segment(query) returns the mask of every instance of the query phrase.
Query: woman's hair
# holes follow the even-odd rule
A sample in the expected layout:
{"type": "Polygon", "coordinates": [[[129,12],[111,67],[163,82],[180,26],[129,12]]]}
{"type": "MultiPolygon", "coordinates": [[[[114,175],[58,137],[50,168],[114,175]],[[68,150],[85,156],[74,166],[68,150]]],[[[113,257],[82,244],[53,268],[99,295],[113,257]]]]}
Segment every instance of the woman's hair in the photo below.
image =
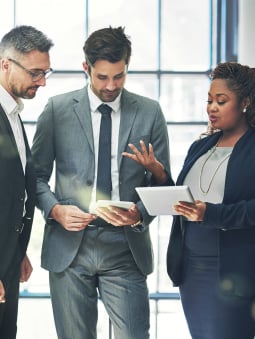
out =
{"type": "MultiPolygon", "coordinates": [[[[255,127],[255,69],[245,65],[235,62],[226,62],[222,63],[219,63],[216,67],[212,72],[210,76],[211,80],[220,79],[226,80],[226,82],[228,89],[236,94],[239,105],[245,98],[249,98],[249,105],[247,106],[245,115],[248,123],[251,127],[255,127]]],[[[217,131],[214,130],[209,121],[208,125],[207,130],[204,134],[208,135],[217,131]]]]}
{"type": "Polygon", "coordinates": [[[114,28],[110,27],[98,30],[94,32],[89,36],[84,45],[83,50],[85,55],[85,59],[90,71],[90,67],[93,67],[97,60],[105,60],[114,63],[124,59],[127,65],[129,64],[131,53],[131,42],[128,37],[124,32],[124,28],[120,27],[114,28]]]}

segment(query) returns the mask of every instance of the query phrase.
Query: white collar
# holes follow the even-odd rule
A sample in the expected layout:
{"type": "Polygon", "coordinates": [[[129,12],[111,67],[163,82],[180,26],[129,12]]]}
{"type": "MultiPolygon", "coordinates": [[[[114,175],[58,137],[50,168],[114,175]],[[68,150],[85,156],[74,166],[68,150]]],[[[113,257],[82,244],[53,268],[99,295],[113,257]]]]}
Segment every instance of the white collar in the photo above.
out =
{"type": "Polygon", "coordinates": [[[23,110],[24,106],[24,105],[20,98],[17,99],[17,102],[0,84],[0,101],[5,113],[10,115],[13,114],[13,115],[18,114],[23,110]]]}
{"type": "MultiPolygon", "coordinates": [[[[97,112],[97,108],[103,103],[101,99],[98,98],[92,90],[90,84],[89,84],[87,88],[88,88],[88,95],[90,103],[90,108],[92,113],[93,113],[97,112]]],[[[118,112],[120,109],[120,104],[121,92],[116,99],[114,101],[110,102],[106,102],[106,104],[110,106],[114,112],[118,112]]]]}

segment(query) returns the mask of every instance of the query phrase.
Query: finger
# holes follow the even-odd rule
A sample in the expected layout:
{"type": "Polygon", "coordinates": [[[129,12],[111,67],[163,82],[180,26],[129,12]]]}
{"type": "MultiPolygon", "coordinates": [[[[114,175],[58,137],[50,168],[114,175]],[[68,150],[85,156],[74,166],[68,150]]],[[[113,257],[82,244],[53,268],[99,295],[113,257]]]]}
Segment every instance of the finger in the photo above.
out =
{"type": "Polygon", "coordinates": [[[131,144],[128,144],[129,147],[135,154],[140,152],[138,150],[136,147],[135,145],[134,147],[134,145],[130,143],[131,144]]]}
{"type": "Polygon", "coordinates": [[[129,148],[130,147],[134,154],[132,155],[135,157],[140,160],[144,159],[143,158],[143,155],[148,153],[147,152],[146,147],[143,141],[142,140],[140,141],[141,147],[141,152],[139,151],[137,147],[132,144],[128,144],[129,148]]]}
{"type": "Polygon", "coordinates": [[[149,154],[147,153],[147,149],[145,144],[143,140],[140,140],[141,149],[141,153],[143,154],[147,154],[145,155],[149,154]]]}
{"type": "Polygon", "coordinates": [[[136,156],[137,155],[126,152],[122,152],[122,155],[127,157],[133,160],[136,160],[136,156]]]}
{"type": "Polygon", "coordinates": [[[154,157],[154,151],[153,147],[151,143],[149,143],[149,155],[154,157]]]}
{"type": "Polygon", "coordinates": [[[3,290],[1,290],[0,295],[0,303],[5,303],[6,299],[5,298],[5,291],[3,290]]]}

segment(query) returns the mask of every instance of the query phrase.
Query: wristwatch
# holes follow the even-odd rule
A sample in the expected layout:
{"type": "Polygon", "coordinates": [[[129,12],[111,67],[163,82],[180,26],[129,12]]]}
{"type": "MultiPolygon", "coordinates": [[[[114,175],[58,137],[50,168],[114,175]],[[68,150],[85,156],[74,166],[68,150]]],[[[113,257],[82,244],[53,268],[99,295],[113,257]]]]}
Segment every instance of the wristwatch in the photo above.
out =
{"type": "Polygon", "coordinates": [[[140,220],[135,223],[129,226],[133,227],[131,228],[136,227],[142,224],[142,220],[140,219],[138,219],[140,220]]]}

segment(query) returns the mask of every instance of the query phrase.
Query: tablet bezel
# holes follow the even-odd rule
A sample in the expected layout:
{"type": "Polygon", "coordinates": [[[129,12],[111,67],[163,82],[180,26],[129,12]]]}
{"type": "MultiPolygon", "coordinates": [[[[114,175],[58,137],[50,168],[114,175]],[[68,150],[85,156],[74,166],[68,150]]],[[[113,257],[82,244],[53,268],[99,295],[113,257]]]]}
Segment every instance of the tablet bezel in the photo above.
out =
{"type": "Polygon", "coordinates": [[[125,201],[109,200],[98,200],[96,204],[96,208],[101,207],[107,207],[111,206],[119,208],[126,210],[128,210],[134,203],[129,201],[125,201]]]}
{"type": "Polygon", "coordinates": [[[178,215],[178,213],[173,209],[173,205],[177,204],[180,201],[194,202],[194,199],[190,190],[187,185],[182,185],[180,186],[164,186],[142,187],[136,187],[136,190],[147,211],[149,215],[153,216],[166,215],[178,215]]]}

